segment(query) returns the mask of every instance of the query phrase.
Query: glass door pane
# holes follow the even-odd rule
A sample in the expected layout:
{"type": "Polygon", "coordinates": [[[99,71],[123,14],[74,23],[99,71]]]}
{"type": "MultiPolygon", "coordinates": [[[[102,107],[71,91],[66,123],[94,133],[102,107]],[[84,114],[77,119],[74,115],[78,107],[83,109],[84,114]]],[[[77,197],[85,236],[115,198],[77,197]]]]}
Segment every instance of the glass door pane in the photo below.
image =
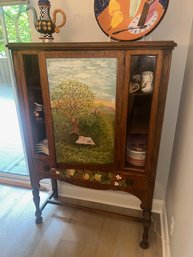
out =
{"type": "Polygon", "coordinates": [[[41,156],[49,155],[47,137],[46,133],[46,129],[44,115],[44,108],[43,104],[41,84],[40,79],[39,64],[38,55],[36,54],[32,55],[24,54],[23,57],[24,71],[26,83],[28,103],[28,107],[30,123],[30,127],[32,136],[31,144],[33,148],[33,154],[36,155],[43,155],[41,156]]]}
{"type": "Polygon", "coordinates": [[[147,149],[149,128],[151,109],[154,87],[154,79],[156,64],[156,56],[142,55],[136,55],[131,57],[131,61],[130,76],[129,80],[130,82],[128,96],[127,131],[126,135],[127,139],[126,150],[126,156],[125,163],[126,167],[131,167],[144,168],[146,160],[147,154],[147,149]]]}
{"type": "Polygon", "coordinates": [[[0,176],[7,177],[14,177],[18,175],[29,175],[28,168],[26,164],[25,158],[25,154],[23,149],[20,129],[19,122],[17,114],[16,101],[14,89],[14,81],[12,77],[11,63],[9,54],[5,46],[8,41],[16,42],[24,40],[24,37],[19,35],[27,35],[28,33],[30,39],[30,34],[26,27],[28,23],[26,13],[24,13],[25,6],[10,6],[8,7],[0,7],[0,115],[1,119],[0,134],[0,176]],[[23,23],[23,29],[21,28],[23,23]]]}

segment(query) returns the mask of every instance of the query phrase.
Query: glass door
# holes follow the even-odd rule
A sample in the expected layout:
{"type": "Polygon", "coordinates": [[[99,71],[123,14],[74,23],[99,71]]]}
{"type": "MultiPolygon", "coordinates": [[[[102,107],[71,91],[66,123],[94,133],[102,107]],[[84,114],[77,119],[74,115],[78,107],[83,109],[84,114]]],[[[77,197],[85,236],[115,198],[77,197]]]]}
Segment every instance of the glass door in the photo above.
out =
{"type": "Polygon", "coordinates": [[[11,62],[9,54],[5,46],[9,42],[18,42],[29,41],[31,40],[27,15],[24,10],[27,6],[20,5],[18,6],[8,6],[0,7],[0,115],[1,119],[0,134],[0,175],[3,177],[11,177],[9,178],[17,177],[20,175],[28,176],[29,173],[25,158],[25,155],[23,147],[17,111],[16,99],[15,95],[13,75],[11,67],[11,62]]]}
{"type": "Polygon", "coordinates": [[[40,70],[38,58],[38,54],[30,54],[26,53],[22,55],[24,72],[25,76],[25,87],[22,89],[25,93],[28,100],[26,107],[27,115],[25,119],[28,120],[29,125],[28,130],[30,140],[31,150],[33,158],[41,159],[49,155],[47,135],[46,134],[46,126],[44,116],[44,110],[42,93],[39,69],[40,70]]]}
{"type": "Polygon", "coordinates": [[[158,93],[156,80],[158,57],[155,53],[155,55],[151,54],[141,54],[131,55],[128,62],[127,67],[129,70],[127,80],[127,101],[128,103],[126,112],[127,118],[126,116],[125,150],[125,154],[124,167],[136,170],[140,172],[145,172],[145,168],[147,163],[148,156],[150,157],[152,153],[151,144],[153,136],[154,120],[154,113],[156,113],[156,103],[154,103],[154,95],[158,93]]]}

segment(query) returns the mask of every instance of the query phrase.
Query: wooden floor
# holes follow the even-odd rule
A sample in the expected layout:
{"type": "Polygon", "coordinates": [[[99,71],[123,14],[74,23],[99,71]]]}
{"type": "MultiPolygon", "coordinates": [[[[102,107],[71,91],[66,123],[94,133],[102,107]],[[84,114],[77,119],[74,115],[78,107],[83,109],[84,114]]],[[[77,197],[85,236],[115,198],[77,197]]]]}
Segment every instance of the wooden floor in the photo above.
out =
{"type": "MultiPolygon", "coordinates": [[[[32,195],[30,190],[21,188],[0,185],[0,256],[3,257],[162,257],[161,250],[161,240],[154,231],[154,226],[151,227],[150,236],[150,247],[146,250],[142,250],[139,246],[142,230],[142,224],[122,218],[118,216],[112,217],[81,210],[77,208],[56,206],[51,204],[47,205],[43,212],[44,223],[37,225],[34,222],[34,206],[32,200],[32,195]]],[[[42,199],[46,193],[42,193],[42,199]]],[[[154,214],[155,220],[157,218],[154,214]]]]}

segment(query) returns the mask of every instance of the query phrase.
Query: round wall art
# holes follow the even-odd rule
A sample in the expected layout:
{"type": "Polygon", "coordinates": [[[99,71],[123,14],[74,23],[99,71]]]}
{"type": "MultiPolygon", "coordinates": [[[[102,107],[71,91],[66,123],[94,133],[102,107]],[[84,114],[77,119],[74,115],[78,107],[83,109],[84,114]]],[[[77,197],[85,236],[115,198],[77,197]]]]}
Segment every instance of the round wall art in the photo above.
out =
{"type": "Polygon", "coordinates": [[[94,0],[94,10],[96,19],[100,27],[106,35],[115,40],[122,41],[136,40],[143,37],[148,34],[156,27],[163,17],[167,9],[169,0],[94,0]]]}

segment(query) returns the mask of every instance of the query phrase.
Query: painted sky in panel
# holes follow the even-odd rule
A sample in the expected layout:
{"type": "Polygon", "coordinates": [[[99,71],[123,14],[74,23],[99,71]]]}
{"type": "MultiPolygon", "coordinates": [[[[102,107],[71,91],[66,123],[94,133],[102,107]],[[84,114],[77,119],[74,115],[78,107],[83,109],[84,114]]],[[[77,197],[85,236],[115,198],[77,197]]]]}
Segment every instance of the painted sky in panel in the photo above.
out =
{"type": "Polygon", "coordinates": [[[98,99],[111,101],[115,101],[116,88],[117,66],[117,58],[50,58],[46,59],[48,76],[49,83],[49,87],[51,88],[56,86],[63,81],[67,79],[74,79],[86,84],[87,84],[94,94],[97,100],[98,99]]]}

